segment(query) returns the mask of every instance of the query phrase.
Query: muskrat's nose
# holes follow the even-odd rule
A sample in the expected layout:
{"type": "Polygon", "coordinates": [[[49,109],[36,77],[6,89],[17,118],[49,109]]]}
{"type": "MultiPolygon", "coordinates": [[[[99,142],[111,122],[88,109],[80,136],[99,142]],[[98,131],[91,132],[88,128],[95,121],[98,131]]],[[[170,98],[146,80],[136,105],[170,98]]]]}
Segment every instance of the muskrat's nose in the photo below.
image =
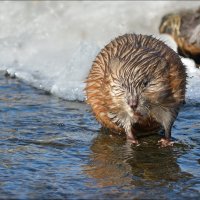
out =
{"type": "Polygon", "coordinates": [[[138,104],[138,98],[134,97],[136,98],[129,99],[128,103],[130,107],[134,110],[137,108],[138,104]]]}

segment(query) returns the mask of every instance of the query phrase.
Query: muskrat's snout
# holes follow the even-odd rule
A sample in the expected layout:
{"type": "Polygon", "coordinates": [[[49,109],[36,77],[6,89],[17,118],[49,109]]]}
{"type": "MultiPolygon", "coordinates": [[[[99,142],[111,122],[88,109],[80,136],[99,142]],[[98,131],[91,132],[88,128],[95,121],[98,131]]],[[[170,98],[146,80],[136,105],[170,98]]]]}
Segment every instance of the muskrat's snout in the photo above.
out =
{"type": "Polygon", "coordinates": [[[139,100],[138,102],[138,97],[136,96],[132,96],[132,97],[128,99],[128,105],[134,110],[136,110],[138,106],[139,100]]]}

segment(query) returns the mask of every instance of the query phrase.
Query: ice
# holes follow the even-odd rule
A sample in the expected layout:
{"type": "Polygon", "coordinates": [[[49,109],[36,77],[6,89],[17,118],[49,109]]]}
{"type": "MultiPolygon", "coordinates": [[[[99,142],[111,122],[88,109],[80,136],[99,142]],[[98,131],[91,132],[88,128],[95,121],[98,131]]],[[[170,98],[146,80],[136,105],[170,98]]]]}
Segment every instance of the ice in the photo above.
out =
{"type": "Polygon", "coordinates": [[[187,76],[188,74],[187,82],[187,86],[186,99],[191,101],[200,102],[200,88],[199,90],[200,82],[200,70],[197,68],[196,67],[194,61],[190,59],[184,58],[182,58],[182,61],[187,68],[187,76]]]}
{"type": "MultiPolygon", "coordinates": [[[[0,70],[6,70],[11,76],[15,76],[33,86],[50,92],[55,95],[68,100],[78,100],[83,101],[85,98],[83,90],[85,84],[84,82],[90,69],[92,62],[97,54],[106,44],[119,35],[127,33],[139,33],[152,35],[163,40],[176,51],[176,43],[168,35],[159,35],[158,30],[160,21],[163,15],[174,10],[182,8],[196,8],[200,2],[180,1],[147,1],[143,2],[139,1],[111,1],[105,2],[79,1],[75,2],[69,1],[28,1],[18,2],[2,1],[0,5],[0,70]]],[[[188,78],[187,98],[198,100],[199,92],[198,88],[200,76],[199,70],[194,67],[194,63],[188,59],[182,59],[186,66],[187,64],[188,78]]]]}

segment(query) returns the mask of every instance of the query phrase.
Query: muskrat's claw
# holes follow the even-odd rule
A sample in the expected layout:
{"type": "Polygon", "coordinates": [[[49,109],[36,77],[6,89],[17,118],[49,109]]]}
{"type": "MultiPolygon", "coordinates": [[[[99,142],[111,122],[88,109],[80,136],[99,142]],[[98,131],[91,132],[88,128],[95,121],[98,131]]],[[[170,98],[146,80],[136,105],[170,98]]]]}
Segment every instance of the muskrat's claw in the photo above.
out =
{"type": "Polygon", "coordinates": [[[161,144],[161,147],[173,146],[174,142],[173,142],[168,139],[163,138],[159,140],[158,143],[160,146],[161,144]]]}

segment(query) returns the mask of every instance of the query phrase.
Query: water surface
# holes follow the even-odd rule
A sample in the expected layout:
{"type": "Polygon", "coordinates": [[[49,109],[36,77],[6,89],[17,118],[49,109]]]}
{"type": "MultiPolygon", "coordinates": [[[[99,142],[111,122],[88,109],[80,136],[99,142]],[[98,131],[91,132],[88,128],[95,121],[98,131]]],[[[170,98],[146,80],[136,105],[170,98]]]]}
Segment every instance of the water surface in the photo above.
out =
{"type": "Polygon", "coordinates": [[[112,135],[102,130],[90,112],[90,108],[83,103],[75,102],[69,102],[50,95],[43,91],[34,88],[16,79],[5,77],[2,71],[0,75],[0,159],[0,190],[1,198],[10,199],[45,199],[137,199],[200,199],[200,136],[200,103],[187,103],[180,113],[176,122],[173,128],[173,136],[176,143],[173,148],[159,148],[157,142],[161,136],[155,135],[140,138],[140,146],[132,146],[126,142],[124,138],[112,135]]]}

